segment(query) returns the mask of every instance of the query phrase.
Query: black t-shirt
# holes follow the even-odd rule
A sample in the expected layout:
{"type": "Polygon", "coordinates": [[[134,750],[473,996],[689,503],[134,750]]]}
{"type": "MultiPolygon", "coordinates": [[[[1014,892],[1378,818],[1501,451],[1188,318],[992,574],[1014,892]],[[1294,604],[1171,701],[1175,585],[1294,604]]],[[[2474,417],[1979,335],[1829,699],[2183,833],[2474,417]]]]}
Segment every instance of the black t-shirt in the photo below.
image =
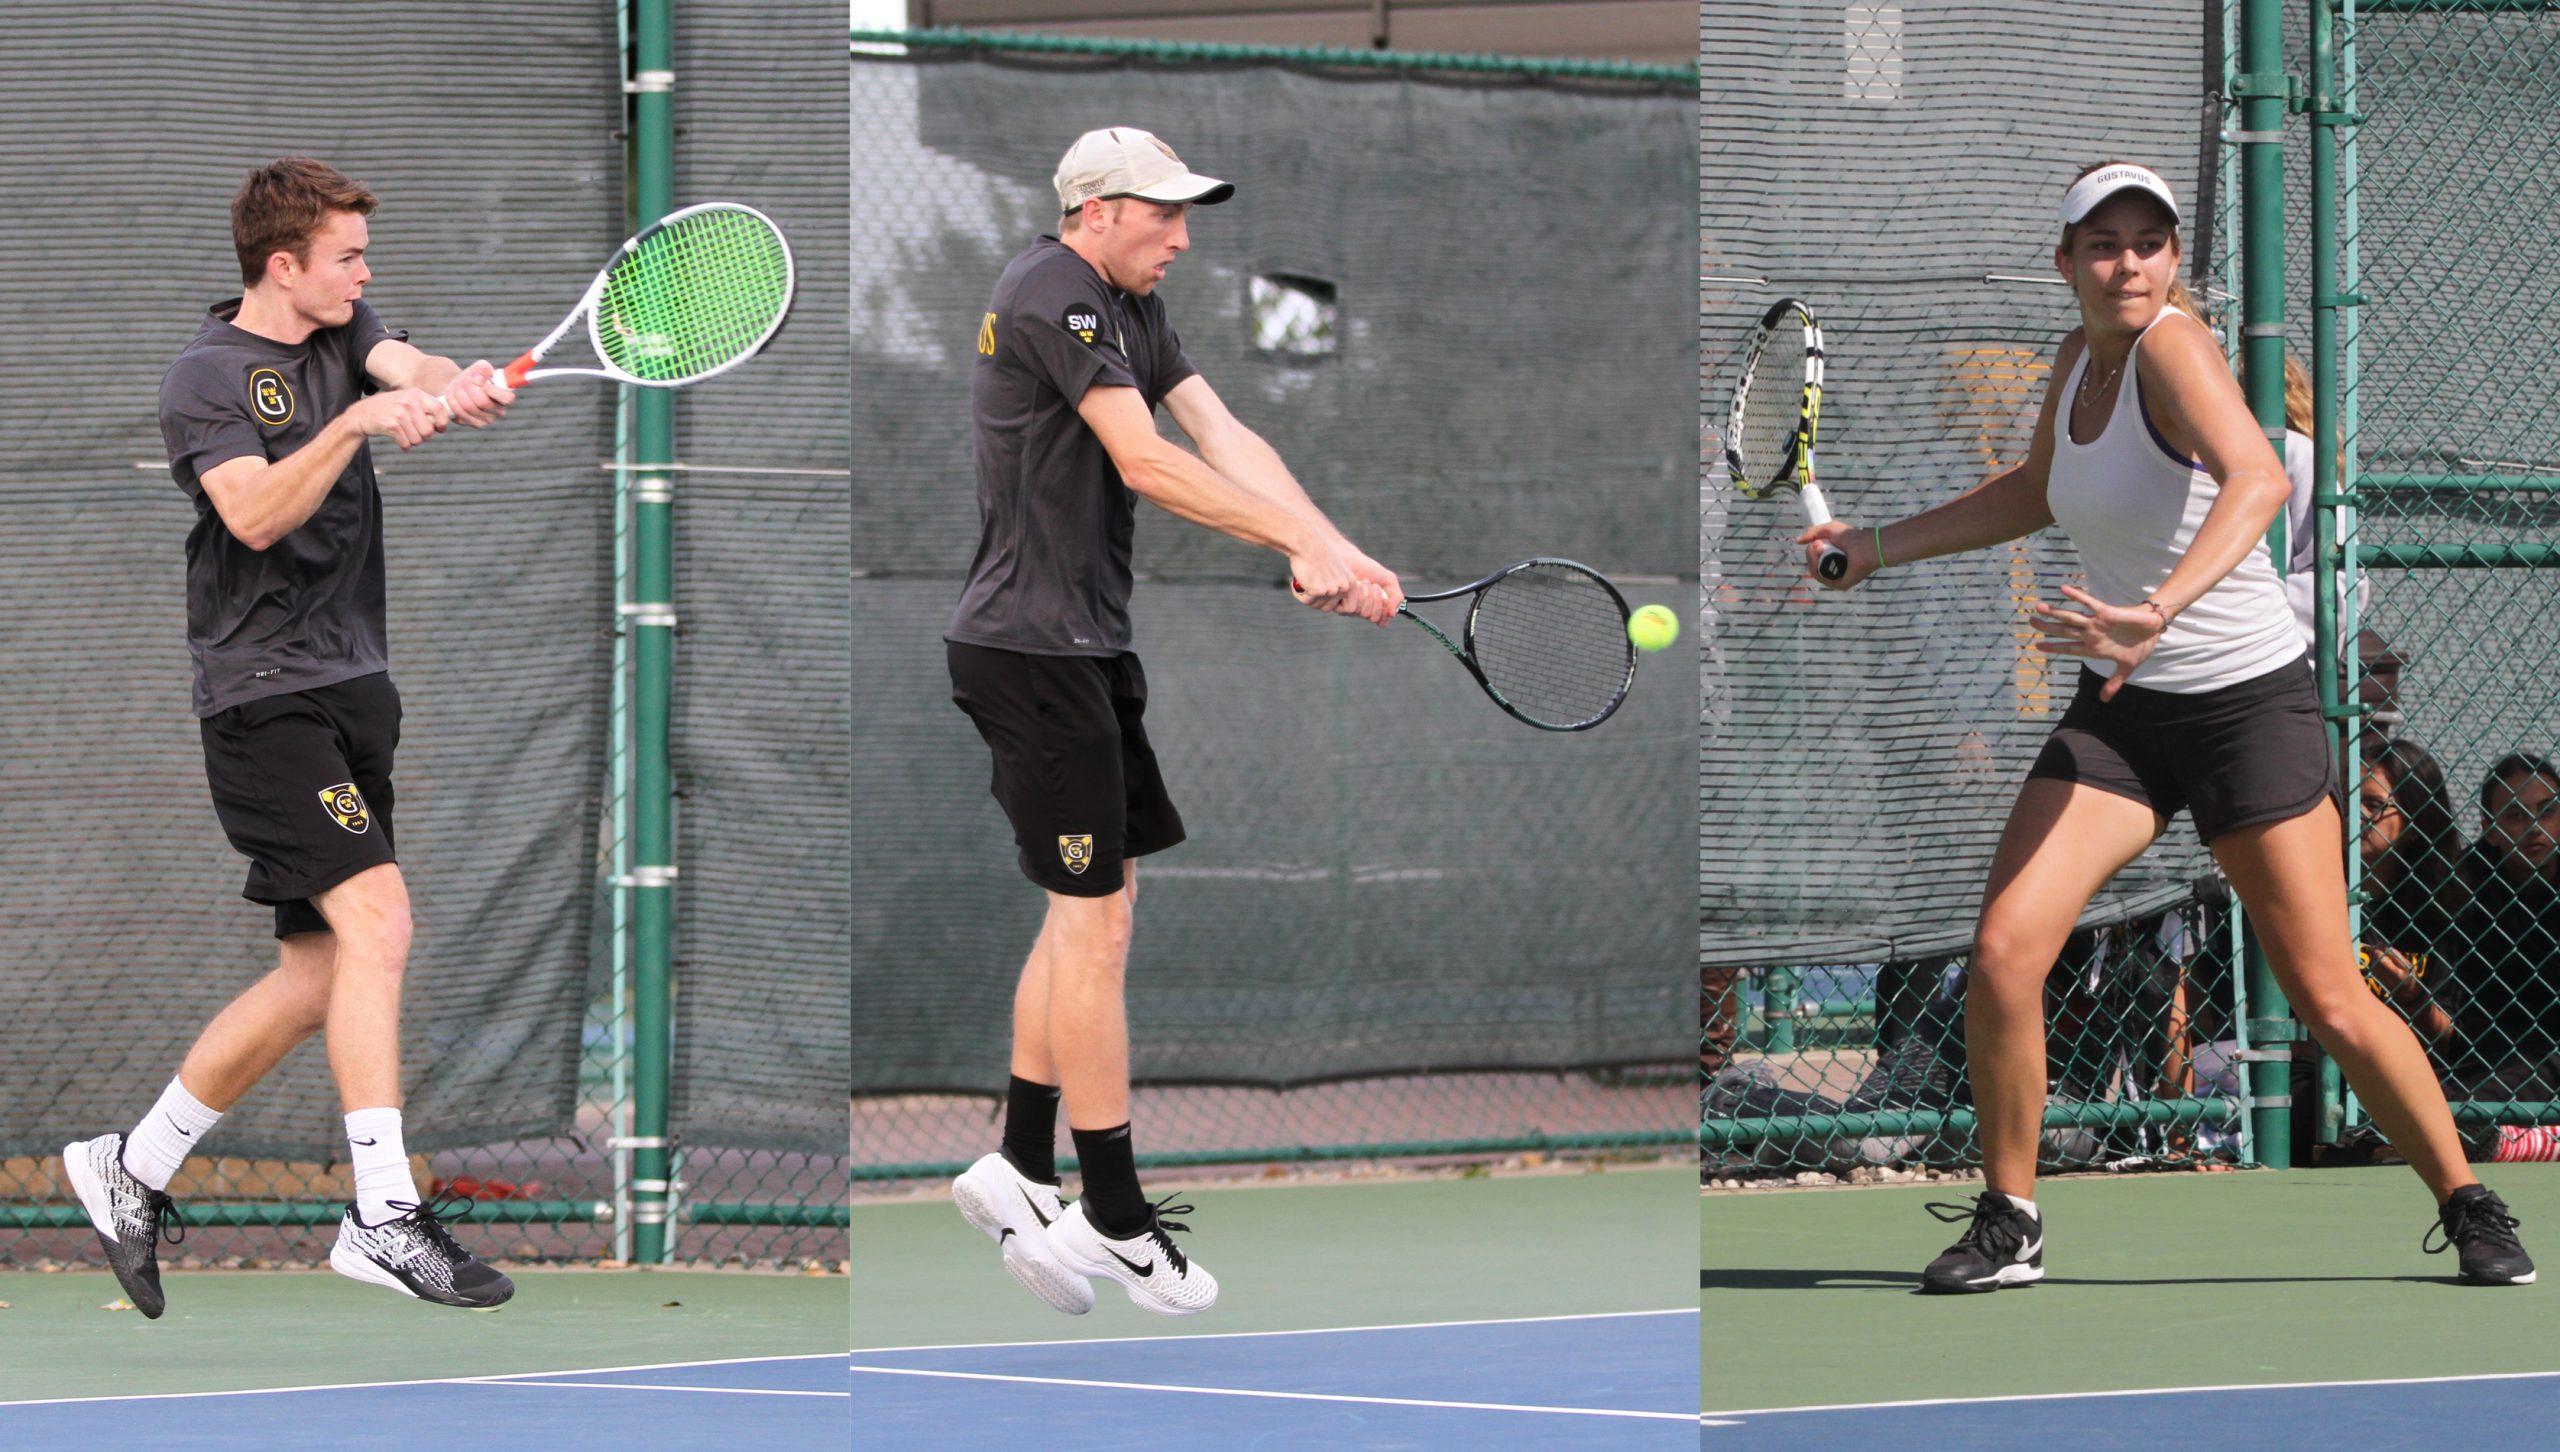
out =
{"type": "Polygon", "coordinates": [[[1100,441],[1076,410],[1092,386],[1136,387],[1150,411],[1194,372],[1157,296],[1134,297],[1111,286],[1082,258],[1053,237],[1044,237],[1007,265],[980,323],[972,382],[972,413],[981,538],[946,640],[1042,655],[1113,656],[1129,650],[1135,500],[1100,441]]]}
{"type": "Polygon", "coordinates": [[[186,541],[189,648],[194,667],[193,710],[202,718],[252,700],[331,684],[387,670],[383,541],[379,492],[367,445],[361,445],[310,519],[261,553],[231,534],[203,489],[201,476],[226,461],[247,456],[280,461],[309,443],[337,415],[373,389],[363,364],[374,345],[395,336],[361,300],[348,324],[316,332],[301,344],[284,344],[234,327],[237,299],[216,306],[161,381],[159,418],[175,481],[196,505],[197,519],[186,541]]]}

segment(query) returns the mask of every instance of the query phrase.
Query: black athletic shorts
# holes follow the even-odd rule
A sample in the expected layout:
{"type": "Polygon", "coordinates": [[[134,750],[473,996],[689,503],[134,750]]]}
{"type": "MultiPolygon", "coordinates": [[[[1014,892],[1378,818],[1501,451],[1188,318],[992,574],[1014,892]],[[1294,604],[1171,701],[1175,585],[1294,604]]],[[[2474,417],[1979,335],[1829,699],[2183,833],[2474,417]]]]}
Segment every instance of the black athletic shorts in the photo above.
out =
{"type": "Polygon", "coordinates": [[[307,899],[373,866],[394,862],[392,766],[402,715],[400,698],[387,673],[375,673],[342,682],[242,703],[199,722],[214,808],[231,844],[251,862],[242,896],[274,908],[276,937],[329,930],[325,919],[307,899]]]}
{"type": "Polygon", "coordinates": [[[2308,658],[2301,658],[2264,675],[2211,691],[2181,694],[2126,685],[2111,702],[2099,699],[2106,679],[2083,666],[2072,702],[2031,768],[2029,776],[2080,783],[2145,803],[2164,819],[2191,810],[2199,839],[2207,844],[2234,829],[2292,819],[2312,810],[2325,795],[2336,803],[2345,824],[2344,783],[2333,759],[2308,658]]]}
{"type": "Polygon", "coordinates": [[[1024,875],[1046,890],[1079,897],[1106,897],[1124,886],[1124,861],[1175,846],[1186,836],[1141,723],[1146,700],[1145,676],[1136,654],[1111,657],[1045,656],[946,642],[954,701],[970,718],[993,753],[992,793],[1011,822],[1024,875]]]}

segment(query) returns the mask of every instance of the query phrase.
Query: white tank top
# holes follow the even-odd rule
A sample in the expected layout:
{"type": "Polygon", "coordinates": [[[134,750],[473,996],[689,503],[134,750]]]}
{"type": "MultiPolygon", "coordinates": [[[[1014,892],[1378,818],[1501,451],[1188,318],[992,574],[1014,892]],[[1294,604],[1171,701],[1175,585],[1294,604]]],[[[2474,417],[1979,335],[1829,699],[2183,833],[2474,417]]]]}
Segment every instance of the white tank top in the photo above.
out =
{"type": "MultiPolygon", "coordinates": [[[[2136,357],[2129,351],[2106,426],[2096,440],[2083,446],[2071,440],[2071,405],[2090,362],[2086,348],[2063,385],[2047,494],[2048,509],[2079,550],[2091,594],[2112,605],[2133,606],[2152,595],[2179,564],[2218,496],[2218,485],[2195,461],[2175,455],[2142,406],[2136,357]]],[[[2304,654],[2282,582],[2262,537],[2235,568],[2171,622],[2148,659],[2134,671],[2131,686],[2193,695],[2229,686],[2269,673],[2304,654]]],[[[2084,659],[2080,662],[2104,677],[2113,675],[2112,663],[2084,659]]],[[[2173,314],[2165,308],[2152,327],[2173,314]]]]}

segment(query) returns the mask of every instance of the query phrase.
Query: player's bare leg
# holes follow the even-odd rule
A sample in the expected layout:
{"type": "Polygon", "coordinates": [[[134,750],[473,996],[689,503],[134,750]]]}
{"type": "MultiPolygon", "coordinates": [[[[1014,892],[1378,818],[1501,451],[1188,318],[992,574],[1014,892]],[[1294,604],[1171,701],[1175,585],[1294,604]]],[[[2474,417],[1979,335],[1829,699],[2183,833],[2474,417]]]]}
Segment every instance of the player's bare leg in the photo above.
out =
{"type": "Polygon", "coordinates": [[[1967,972],[1966,1011],[1967,1062],[1979,1126],[1988,1189],[2032,1200],[2047,1081],[2043,986],[2081,912],[2107,880],[2149,845],[2161,823],[2149,806],[2109,792],[2047,778],[2034,778],[2022,788],[1995,853],[1967,972]]]}
{"type": "Polygon", "coordinates": [[[2031,778],[2020,791],[1994,857],[1969,961],[1965,1004],[1967,1061],[1987,1186],[1971,1206],[1930,1207],[1942,1220],[1970,1220],[1963,1237],[1927,1267],[1922,1288],[1942,1292],[1989,1291],[2042,1277],[2041,1212],[2032,1208],[2047,1081],[2043,993],[2046,980],[2081,911],[2105,882],[2146,848],[2163,824],[2147,805],[2111,793],[2049,778],[2031,778]]]}
{"type": "Polygon", "coordinates": [[[280,940],[278,965],[232,1001],[204,1029],[180,1066],[178,1079],[202,1103],[220,1112],[230,1109],[291,1050],[323,1028],[329,1011],[337,943],[334,933],[299,933],[280,940]]]}
{"type": "Polygon", "coordinates": [[[2446,1244],[2460,1250],[2460,1279],[2477,1285],[2530,1284],[2536,1275],[2505,1206],[2469,1170],[2442,1087],[2415,1033],[2399,1015],[2369,991],[2356,964],[2348,926],[2340,822],[2334,803],[2324,800],[2309,813],[2285,821],[2235,829],[2210,844],[2267,953],[2279,985],[2298,1019],[2334,1058],[2378,1125],[2436,1197],[2446,1244]]]}
{"type": "Polygon", "coordinates": [[[1069,1129],[1102,1130],[1127,1123],[1129,1115],[1129,1055],[1124,991],[1126,960],[1134,928],[1135,865],[1126,865],[1123,890],[1105,897],[1075,897],[1051,892],[1042,934],[1048,1010],[1045,1048],[1057,1073],[1069,1129]]]}
{"type": "Polygon", "coordinates": [[[2235,829],[2210,844],[2262,944],[2294,1014],[2333,1057],[2385,1135],[2440,1202],[2477,1179],[2469,1169],[2436,1072],[2408,1024],[2368,989],[2357,968],[2348,923],[2338,816],[2325,800],[2313,812],[2287,821],[2235,829]]]}

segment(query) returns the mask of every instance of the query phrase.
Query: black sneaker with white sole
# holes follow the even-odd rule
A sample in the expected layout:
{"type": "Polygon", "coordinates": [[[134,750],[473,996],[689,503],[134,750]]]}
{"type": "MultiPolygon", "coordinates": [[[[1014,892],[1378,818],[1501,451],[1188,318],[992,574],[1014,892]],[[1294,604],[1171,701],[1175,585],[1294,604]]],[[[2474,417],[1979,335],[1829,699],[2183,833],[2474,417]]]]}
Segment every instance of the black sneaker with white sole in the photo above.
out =
{"type": "Polygon", "coordinates": [[[352,1203],[346,1207],[330,1257],[331,1269],[354,1279],[380,1285],[438,1304],[473,1309],[492,1309],[510,1298],[514,1288],[510,1278],[474,1258],[455,1241],[443,1222],[464,1218],[475,1201],[448,1189],[424,1204],[390,1201],[399,1216],[379,1224],[366,1224],[352,1203]]]}
{"type": "Polygon", "coordinates": [[[1970,1221],[1966,1230],[1954,1245],[1930,1263],[1924,1271],[1921,1289],[1924,1293],[1982,1293],[2041,1280],[2043,1228],[2039,1219],[2016,1207],[2005,1194],[1985,1190],[1970,1206],[1931,1203],[1923,1207],[1942,1222],[1970,1221]]]}
{"type": "Polygon", "coordinates": [[[140,1182],[122,1164],[123,1135],[110,1134],[66,1145],[62,1153],[66,1177],[96,1231],[108,1261],[131,1305],[147,1319],[158,1319],[166,1308],[156,1255],[157,1243],[163,1239],[174,1246],[183,1240],[184,1224],[171,1197],[140,1182]]]}
{"type": "Polygon", "coordinates": [[[2537,1273],[2516,1232],[2519,1221],[2511,1215],[2502,1199],[2484,1185],[2474,1184],[2456,1191],[2440,1209],[2438,1220],[2422,1239],[2422,1250],[2430,1254],[2458,1249],[2460,1283],[2475,1285],[2521,1285],[2534,1283],[2537,1273]],[[2444,1243],[2429,1244],[2440,1232],[2444,1243]]]}

